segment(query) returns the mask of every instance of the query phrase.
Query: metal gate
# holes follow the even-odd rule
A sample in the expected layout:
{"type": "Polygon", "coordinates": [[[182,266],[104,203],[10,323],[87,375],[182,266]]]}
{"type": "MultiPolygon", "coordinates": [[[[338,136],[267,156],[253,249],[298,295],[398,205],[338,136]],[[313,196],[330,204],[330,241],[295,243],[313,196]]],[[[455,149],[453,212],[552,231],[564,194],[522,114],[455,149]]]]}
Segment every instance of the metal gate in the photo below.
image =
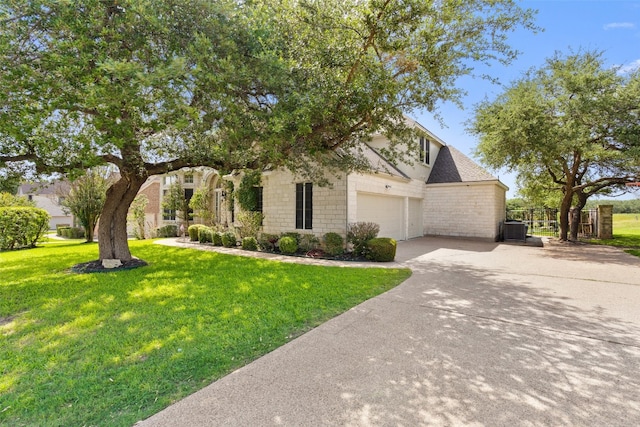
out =
{"type": "MultiPolygon", "coordinates": [[[[526,224],[528,228],[527,232],[529,235],[558,237],[559,233],[559,210],[554,208],[530,208],[528,209],[507,209],[506,216],[507,220],[520,221],[526,224]]],[[[582,210],[578,227],[578,237],[591,238],[597,236],[597,220],[598,212],[596,208],[589,210],[582,210]]],[[[570,221],[574,217],[570,213],[569,217],[570,221]]]]}

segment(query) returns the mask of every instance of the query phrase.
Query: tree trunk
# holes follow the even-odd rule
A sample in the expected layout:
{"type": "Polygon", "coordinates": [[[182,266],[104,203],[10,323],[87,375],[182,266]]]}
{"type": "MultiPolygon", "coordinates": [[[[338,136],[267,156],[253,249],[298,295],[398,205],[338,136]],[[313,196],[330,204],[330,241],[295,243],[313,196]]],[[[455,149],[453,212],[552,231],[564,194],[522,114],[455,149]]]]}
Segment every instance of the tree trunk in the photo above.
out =
{"type": "Polygon", "coordinates": [[[560,240],[564,241],[568,240],[569,230],[569,216],[573,195],[572,191],[570,189],[565,191],[561,204],[560,209],[560,240]]]}
{"type": "Polygon", "coordinates": [[[107,259],[118,259],[122,261],[128,261],[133,259],[128,246],[127,225],[127,214],[130,206],[142,185],[145,181],[147,177],[141,177],[134,174],[126,174],[121,171],[122,177],[108,189],[104,207],[100,216],[98,235],[99,257],[101,261],[107,259]]]}
{"type": "Polygon", "coordinates": [[[90,226],[86,226],[85,228],[84,226],[86,243],[92,243],[94,240],[94,229],[90,226]]]}
{"type": "Polygon", "coordinates": [[[573,211],[573,220],[571,224],[571,240],[578,240],[578,236],[579,228],[581,221],[581,214],[582,210],[586,205],[587,200],[588,196],[578,190],[576,193],[578,202],[576,206],[573,211]]]}

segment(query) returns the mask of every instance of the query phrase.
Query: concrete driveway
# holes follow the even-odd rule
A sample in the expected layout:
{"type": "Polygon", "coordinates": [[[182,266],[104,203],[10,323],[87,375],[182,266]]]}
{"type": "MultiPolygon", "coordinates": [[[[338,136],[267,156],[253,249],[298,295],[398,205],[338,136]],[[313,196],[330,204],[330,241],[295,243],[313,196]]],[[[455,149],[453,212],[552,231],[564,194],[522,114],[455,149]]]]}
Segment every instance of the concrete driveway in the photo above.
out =
{"type": "Polygon", "coordinates": [[[640,259],[611,248],[557,243],[540,248],[449,239],[421,238],[398,244],[398,263],[413,268],[413,276],[397,288],[358,306],[142,422],[138,426],[585,426],[640,426],[640,259]]]}

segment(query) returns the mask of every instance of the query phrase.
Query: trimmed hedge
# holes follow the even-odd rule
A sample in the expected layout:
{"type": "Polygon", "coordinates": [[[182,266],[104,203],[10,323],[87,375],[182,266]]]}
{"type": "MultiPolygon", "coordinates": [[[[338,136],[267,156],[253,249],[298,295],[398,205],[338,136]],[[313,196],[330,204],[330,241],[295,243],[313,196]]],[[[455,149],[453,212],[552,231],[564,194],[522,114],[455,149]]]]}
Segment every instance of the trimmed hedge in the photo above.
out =
{"type": "Polygon", "coordinates": [[[178,235],[178,226],[173,224],[169,224],[159,228],[157,231],[157,236],[160,237],[164,238],[169,237],[177,237],[178,235]]]}
{"type": "Polygon", "coordinates": [[[235,233],[231,232],[232,231],[227,231],[222,234],[222,245],[225,247],[236,247],[237,242],[236,238],[235,233]]]}
{"type": "Polygon", "coordinates": [[[39,208],[29,207],[19,207],[4,207],[0,208],[0,250],[7,250],[16,249],[24,247],[35,247],[37,242],[48,229],[50,215],[44,210],[39,208]]]}
{"type": "Polygon", "coordinates": [[[201,243],[212,243],[213,241],[213,231],[211,228],[204,226],[198,228],[198,241],[201,243]]]}
{"type": "Polygon", "coordinates": [[[331,256],[335,256],[340,255],[344,252],[344,241],[343,237],[339,234],[334,232],[330,232],[325,234],[323,238],[324,242],[324,249],[327,254],[331,256]]]}
{"type": "Polygon", "coordinates": [[[194,242],[199,240],[199,231],[202,227],[206,227],[202,224],[195,224],[190,226],[189,226],[187,231],[189,236],[190,241],[194,242]]]}
{"type": "Polygon", "coordinates": [[[367,258],[373,261],[382,262],[392,262],[395,258],[397,244],[396,240],[389,238],[372,238],[367,243],[367,247],[368,251],[367,258]]]}
{"type": "Polygon", "coordinates": [[[256,251],[258,248],[258,243],[256,238],[251,236],[249,237],[245,237],[242,241],[242,249],[252,251],[256,251]]]}
{"type": "Polygon", "coordinates": [[[59,227],[57,231],[58,235],[65,238],[76,239],[80,239],[85,237],[85,233],[84,229],[76,227],[71,227],[68,226],[64,227],[59,227]]]}
{"type": "Polygon", "coordinates": [[[220,231],[216,231],[212,233],[212,243],[216,246],[221,246],[223,245],[222,240],[222,234],[220,231]]]}
{"type": "Polygon", "coordinates": [[[284,254],[293,254],[297,252],[298,246],[297,242],[295,238],[291,236],[285,236],[280,238],[279,243],[280,252],[284,254]]]}

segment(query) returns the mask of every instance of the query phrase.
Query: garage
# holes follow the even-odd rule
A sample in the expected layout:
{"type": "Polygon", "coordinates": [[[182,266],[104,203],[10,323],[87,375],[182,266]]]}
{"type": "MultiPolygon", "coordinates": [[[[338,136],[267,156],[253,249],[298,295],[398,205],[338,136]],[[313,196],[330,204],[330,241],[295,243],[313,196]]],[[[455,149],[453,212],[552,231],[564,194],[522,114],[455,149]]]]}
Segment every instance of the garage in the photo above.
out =
{"type": "Polygon", "coordinates": [[[423,223],[422,222],[422,199],[408,199],[409,214],[405,216],[405,198],[385,195],[365,193],[358,193],[357,200],[357,222],[372,222],[377,223],[380,227],[379,237],[389,237],[399,240],[404,240],[407,238],[422,236],[423,223]]]}

